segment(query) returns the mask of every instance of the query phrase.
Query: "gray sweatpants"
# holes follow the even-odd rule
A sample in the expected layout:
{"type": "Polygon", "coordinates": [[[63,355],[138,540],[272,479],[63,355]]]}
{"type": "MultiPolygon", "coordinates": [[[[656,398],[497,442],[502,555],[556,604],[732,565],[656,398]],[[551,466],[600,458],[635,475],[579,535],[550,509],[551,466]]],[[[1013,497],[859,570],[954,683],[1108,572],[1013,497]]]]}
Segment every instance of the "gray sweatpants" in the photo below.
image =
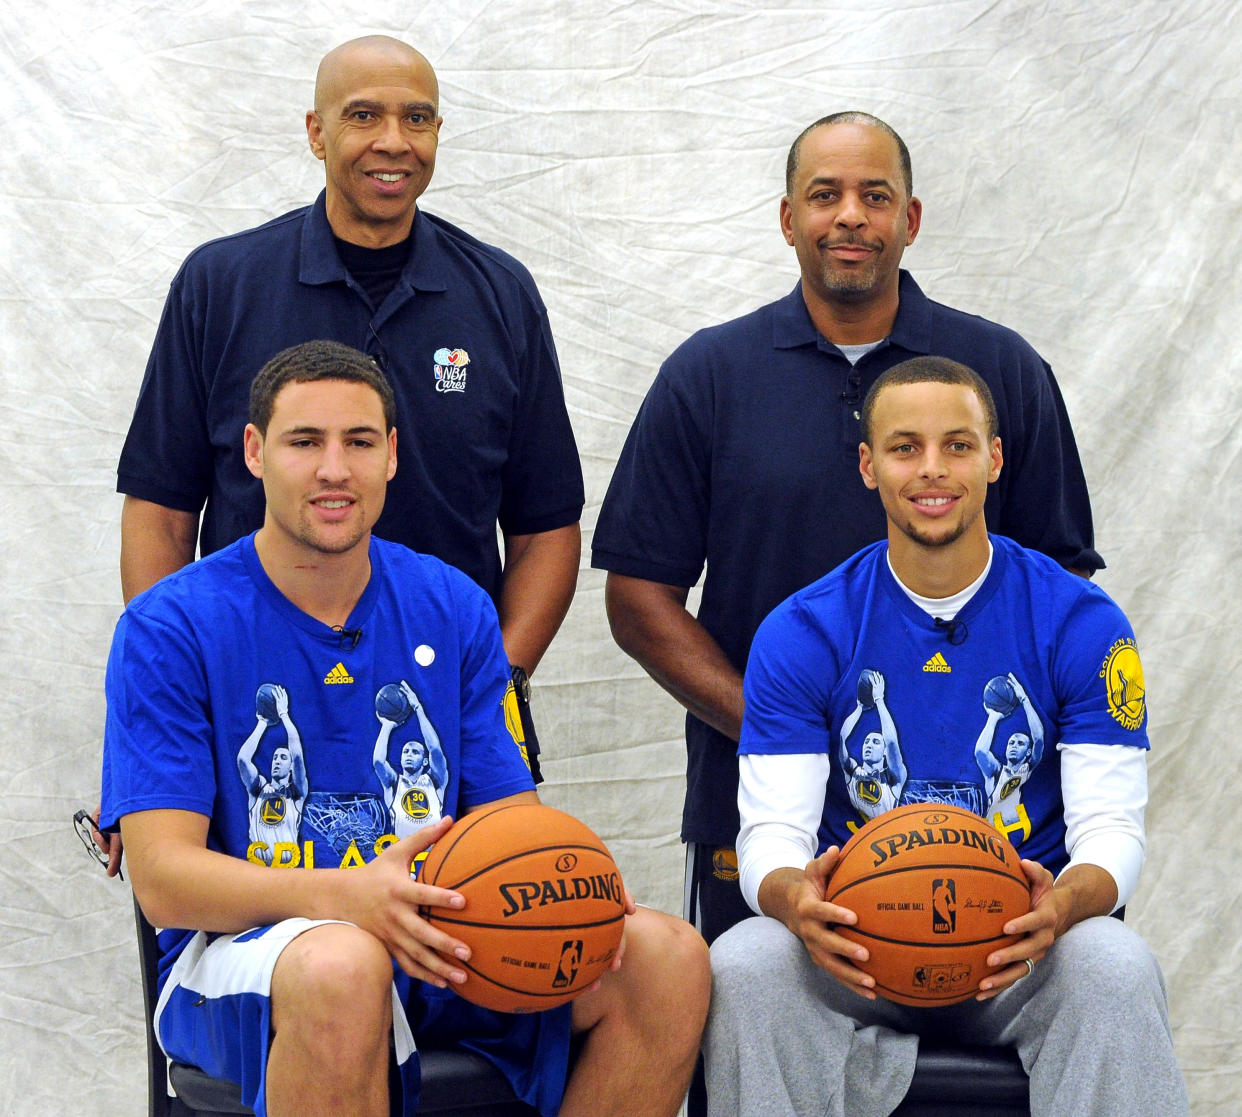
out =
{"type": "Polygon", "coordinates": [[[1156,960],[1141,938],[1117,919],[1102,917],[1081,922],[1058,940],[1032,974],[992,1000],[933,1009],[913,1008],[857,996],[811,962],[801,942],[776,920],[758,916],[733,927],[712,946],[713,998],[705,1045],[709,1117],[887,1117],[905,1096],[913,1073],[919,1033],[980,1044],[1015,1046],[1030,1077],[1032,1117],[1180,1117],[1190,1112],[1185,1087],[1173,1053],[1163,978],[1156,960]]]}

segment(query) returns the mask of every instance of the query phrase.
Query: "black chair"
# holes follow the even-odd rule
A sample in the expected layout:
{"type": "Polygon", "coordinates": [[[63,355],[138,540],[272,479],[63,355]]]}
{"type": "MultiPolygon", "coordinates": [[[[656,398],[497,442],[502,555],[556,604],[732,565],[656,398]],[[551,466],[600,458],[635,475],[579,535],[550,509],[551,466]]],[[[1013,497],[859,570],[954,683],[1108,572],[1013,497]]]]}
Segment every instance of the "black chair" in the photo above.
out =
{"type": "MultiPolygon", "coordinates": [[[[209,1076],[197,1067],[168,1061],[154,1034],[153,1018],[157,1000],[158,955],[155,930],[134,901],[143,989],[148,1060],[148,1117],[253,1117],[252,1111],[241,1103],[239,1085],[209,1076]],[[170,1096],[169,1083],[175,1096],[170,1096]]],[[[456,1049],[432,1050],[419,1048],[422,1080],[419,1113],[444,1117],[531,1117],[536,1111],[515,1099],[507,1081],[487,1060],[474,1053],[456,1049]]]]}
{"type": "Polygon", "coordinates": [[[905,1098],[892,1117],[1029,1117],[1029,1081],[1015,1050],[1007,1048],[943,1044],[924,1039],[920,1043],[913,1079],[905,1098]]]}

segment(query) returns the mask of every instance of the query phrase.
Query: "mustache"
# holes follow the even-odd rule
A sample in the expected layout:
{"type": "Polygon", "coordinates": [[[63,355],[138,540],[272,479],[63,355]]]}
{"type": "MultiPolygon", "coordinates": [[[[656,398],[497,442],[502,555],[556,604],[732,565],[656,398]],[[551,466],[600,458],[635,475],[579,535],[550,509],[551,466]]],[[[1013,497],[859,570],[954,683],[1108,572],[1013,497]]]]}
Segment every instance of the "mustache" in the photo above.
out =
{"type": "Polygon", "coordinates": [[[870,241],[859,235],[851,234],[822,242],[823,248],[830,249],[843,246],[861,247],[874,251],[879,251],[883,246],[878,242],[870,241]]]}

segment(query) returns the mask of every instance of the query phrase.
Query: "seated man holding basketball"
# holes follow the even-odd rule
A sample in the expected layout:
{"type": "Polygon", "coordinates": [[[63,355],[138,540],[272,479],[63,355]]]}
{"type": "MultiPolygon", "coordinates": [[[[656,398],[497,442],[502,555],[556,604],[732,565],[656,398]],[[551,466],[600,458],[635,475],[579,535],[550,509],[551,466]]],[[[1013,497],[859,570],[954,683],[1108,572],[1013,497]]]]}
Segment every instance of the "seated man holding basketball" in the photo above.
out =
{"type": "MultiPolygon", "coordinates": [[[[745,715],[741,737],[739,868],[743,895],[763,917],[742,922],[712,945],[713,1001],[705,1048],[710,1114],[814,1114],[884,1117],[900,1103],[911,1081],[919,1033],[987,1045],[1015,1045],[1029,1075],[1034,1115],[1177,1115],[1189,1110],[1173,1052],[1162,975],[1145,943],[1112,914],[1132,895],[1143,860],[1147,736],[1141,666],[1129,623],[1103,591],[1042,556],[986,531],[984,497],[1003,466],[995,409],[988,387],[972,370],[941,357],[920,357],[895,366],[878,379],[863,405],[860,468],[865,485],[878,491],[887,517],[887,537],[785,601],[760,626],[745,674],[745,715]],[[947,1007],[909,1007],[884,998],[867,969],[883,966],[881,941],[870,952],[833,929],[857,923],[857,913],[825,899],[840,847],[867,821],[851,802],[839,757],[842,731],[881,729],[872,686],[877,675],[907,771],[901,803],[948,803],[983,815],[1006,756],[980,762],[981,723],[1013,718],[997,745],[1036,722],[1055,749],[1025,751],[994,824],[1015,844],[1031,887],[1031,910],[1002,927],[1015,941],[990,953],[974,997],[947,1007]]],[[[894,905],[893,938],[922,933],[923,920],[894,905]]],[[[925,909],[931,912],[934,882],[929,880],[925,909]]]]}
{"type": "Polygon", "coordinates": [[[102,827],[122,831],[136,895],[149,919],[162,928],[158,1033],[168,1055],[238,1083],[255,1114],[327,1113],[366,1117],[390,1114],[390,1058],[398,1067],[393,1113],[417,1111],[417,1043],[469,1045],[497,1064],[520,1096],[544,1114],[675,1113],[689,1081],[707,1008],[707,950],[691,927],[630,902],[622,954],[594,987],[561,1008],[519,1016],[482,1010],[452,992],[469,981],[467,944],[420,918],[419,907],[462,908],[461,894],[417,883],[410,871],[414,859],[448,831],[451,818],[492,804],[539,802],[518,738],[515,696],[494,608],[473,582],[452,567],[370,535],[397,464],[392,391],[369,357],[334,342],[310,342],[276,355],[255,378],[245,442],[246,464],[264,485],[266,516],[258,532],[164,579],[132,602],[118,624],[108,666],[102,827]],[[398,838],[376,776],[377,759],[392,766],[410,741],[440,750],[447,772],[442,821],[398,838]],[[279,751],[299,773],[298,789],[259,777],[279,751]],[[385,687],[406,679],[420,716],[409,716],[385,687]],[[376,716],[390,723],[383,757],[373,742],[376,716]],[[569,1071],[571,1036],[581,1050],[569,1071]]]}

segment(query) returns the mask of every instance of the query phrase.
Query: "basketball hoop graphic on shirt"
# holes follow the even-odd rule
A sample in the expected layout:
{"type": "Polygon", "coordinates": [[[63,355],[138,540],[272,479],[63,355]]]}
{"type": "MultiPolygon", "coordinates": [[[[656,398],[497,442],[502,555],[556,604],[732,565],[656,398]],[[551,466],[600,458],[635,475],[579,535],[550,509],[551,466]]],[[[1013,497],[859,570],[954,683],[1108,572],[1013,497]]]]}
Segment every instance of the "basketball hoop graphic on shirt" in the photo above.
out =
{"type": "Polygon", "coordinates": [[[467,377],[466,368],[470,362],[469,354],[463,349],[442,347],[434,351],[433,360],[437,392],[465,392],[467,377]]]}

